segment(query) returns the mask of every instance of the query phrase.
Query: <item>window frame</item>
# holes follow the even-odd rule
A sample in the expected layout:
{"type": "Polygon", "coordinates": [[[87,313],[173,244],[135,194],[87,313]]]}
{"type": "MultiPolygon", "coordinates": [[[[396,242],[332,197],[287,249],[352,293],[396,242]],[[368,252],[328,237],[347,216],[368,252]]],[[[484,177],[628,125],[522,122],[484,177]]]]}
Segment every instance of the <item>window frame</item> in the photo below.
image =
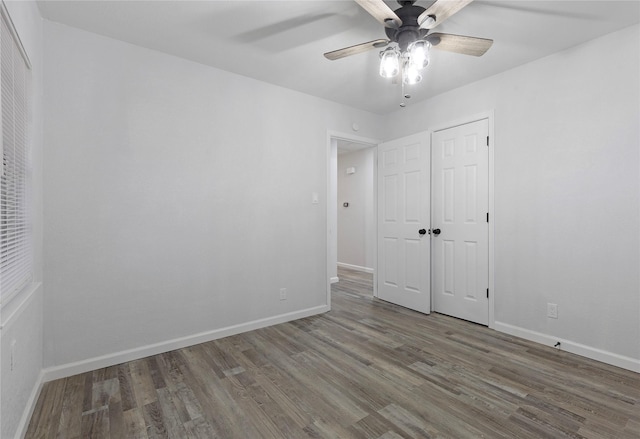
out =
{"type": "Polygon", "coordinates": [[[32,81],[31,64],[3,0],[0,4],[0,155],[2,159],[0,170],[0,308],[4,307],[29,286],[33,281],[34,253],[33,249],[32,182],[32,169],[31,142],[33,130],[32,121],[32,96],[31,89],[32,81]]]}

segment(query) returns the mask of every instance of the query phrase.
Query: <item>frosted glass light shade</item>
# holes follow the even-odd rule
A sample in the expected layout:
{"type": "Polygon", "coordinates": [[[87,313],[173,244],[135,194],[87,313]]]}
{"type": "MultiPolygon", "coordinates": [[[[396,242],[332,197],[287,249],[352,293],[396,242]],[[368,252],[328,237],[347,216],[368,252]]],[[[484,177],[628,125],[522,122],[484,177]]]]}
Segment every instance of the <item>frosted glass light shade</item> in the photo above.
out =
{"type": "Polygon", "coordinates": [[[427,41],[422,40],[418,40],[411,44],[409,48],[409,55],[410,63],[414,65],[418,70],[424,69],[429,64],[430,60],[430,52],[431,44],[427,41]]]}
{"type": "Polygon", "coordinates": [[[390,47],[380,53],[380,75],[385,78],[391,78],[396,76],[399,72],[400,68],[399,55],[397,51],[394,48],[390,47]]]}
{"type": "Polygon", "coordinates": [[[411,61],[407,62],[403,71],[403,81],[405,84],[412,85],[417,83],[422,80],[422,76],[419,70],[411,61]]]}

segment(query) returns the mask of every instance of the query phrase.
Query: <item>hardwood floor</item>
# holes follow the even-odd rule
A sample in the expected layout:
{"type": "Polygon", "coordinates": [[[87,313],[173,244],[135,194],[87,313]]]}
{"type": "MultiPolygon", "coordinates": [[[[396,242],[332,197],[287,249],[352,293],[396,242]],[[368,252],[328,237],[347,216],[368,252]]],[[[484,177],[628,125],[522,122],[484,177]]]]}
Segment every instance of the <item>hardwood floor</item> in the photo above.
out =
{"type": "Polygon", "coordinates": [[[102,369],[45,384],[30,424],[26,438],[381,438],[640,438],[640,375],[500,333],[473,324],[437,314],[426,316],[371,298],[371,275],[340,269],[340,282],[334,285],[332,312],[102,369]]]}

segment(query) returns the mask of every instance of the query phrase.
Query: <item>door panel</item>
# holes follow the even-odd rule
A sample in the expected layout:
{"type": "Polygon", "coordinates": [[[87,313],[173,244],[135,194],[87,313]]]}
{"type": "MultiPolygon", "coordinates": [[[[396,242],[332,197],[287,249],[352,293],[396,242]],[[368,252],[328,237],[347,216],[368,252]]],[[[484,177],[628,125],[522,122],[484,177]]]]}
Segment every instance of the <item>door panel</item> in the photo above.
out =
{"type": "Polygon", "coordinates": [[[381,259],[382,264],[384,268],[383,268],[382,272],[384,276],[379,277],[379,281],[383,282],[385,286],[394,287],[398,287],[398,281],[397,277],[398,269],[398,238],[384,237],[384,246],[381,259]]]}
{"type": "Polygon", "coordinates": [[[486,144],[488,133],[488,122],[486,119],[433,133],[432,150],[432,228],[441,230],[440,235],[432,235],[432,280],[435,311],[482,324],[488,325],[488,301],[487,297],[488,275],[488,151],[486,144]]]}
{"type": "Polygon", "coordinates": [[[426,132],[378,145],[378,182],[378,298],[425,313],[430,313],[430,251],[428,235],[419,235],[419,229],[429,229],[430,211],[430,171],[429,134],[426,132]]]}

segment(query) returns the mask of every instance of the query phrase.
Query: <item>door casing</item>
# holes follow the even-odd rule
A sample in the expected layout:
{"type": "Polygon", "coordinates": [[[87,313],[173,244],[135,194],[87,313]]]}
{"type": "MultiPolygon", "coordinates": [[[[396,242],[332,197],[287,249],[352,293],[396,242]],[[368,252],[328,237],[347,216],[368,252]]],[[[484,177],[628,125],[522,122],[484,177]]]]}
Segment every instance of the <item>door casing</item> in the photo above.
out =
{"type": "MultiPolygon", "coordinates": [[[[337,244],[337,217],[334,213],[331,203],[337,203],[337,181],[332,181],[333,176],[337,176],[337,169],[332,169],[337,166],[337,161],[332,160],[333,146],[333,142],[337,140],[344,140],[350,142],[358,143],[372,147],[376,147],[374,151],[373,179],[374,191],[374,212],[377,212],[377,146],[381,141],[376,139],[359,136],[349,133],[327,130],[327,137],[326,160],[326,171],[327,185],[326,192],[327,196],[326,211],[326,254],[326,303],[330,310],[331,306],[331,277],[330,266],[337,264],[337,258],[332,258],[332,246],[337,244]]],[[[377,249],[374,248],[373,261],[374,270],[373,277],[373,295],[377,298],[377,289],[376,285],[377,275],[377,249]]]]}

